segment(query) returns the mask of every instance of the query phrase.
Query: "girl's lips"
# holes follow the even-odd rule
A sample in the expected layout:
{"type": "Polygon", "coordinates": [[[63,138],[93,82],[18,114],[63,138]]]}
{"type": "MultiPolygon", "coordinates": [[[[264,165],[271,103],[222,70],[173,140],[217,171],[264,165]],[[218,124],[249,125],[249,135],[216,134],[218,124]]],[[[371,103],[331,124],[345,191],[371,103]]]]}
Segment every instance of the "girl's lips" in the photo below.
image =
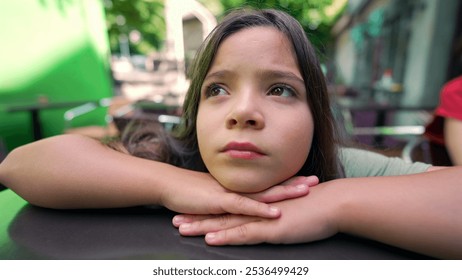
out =
{"type": "Polygon", "coordinates": [[[234,158],[245,159],[254,159],[259,158],[266,155],[259,148],[253,144],[249,142],[230,142],[220,151],[234,158]]]}

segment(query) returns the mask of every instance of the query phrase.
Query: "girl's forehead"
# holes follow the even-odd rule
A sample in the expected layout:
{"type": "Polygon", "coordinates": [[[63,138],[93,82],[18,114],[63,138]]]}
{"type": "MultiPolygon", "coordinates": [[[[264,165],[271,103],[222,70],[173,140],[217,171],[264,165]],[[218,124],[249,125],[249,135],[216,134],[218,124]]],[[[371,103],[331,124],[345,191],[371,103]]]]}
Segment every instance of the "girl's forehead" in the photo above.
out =
{"type": "Polygon", "coordinates": [[[216,67],[228,67],[231,65],[242,63],[252,66],[258,65],[263,66],[271,66],[280,68],[289,67],[298,67],[297,59],[291,42],[284,33],[274,27],[266,26],[260,26],[256,27],[251,27],[242,29],[230,35],[223,40],[219,46],[210,66],[209,70],[216,67]]]}
{"type": "Polygon", "coordinates": [[[248,44],[264,44],[275,39],[292,47],[285,33],[284,33],[275,27],[271,26],[252,26],[248,27],[245,27],[225,37],[220,43],[218,49],[231,40],[238,41],[244,46],[248,44]]]}

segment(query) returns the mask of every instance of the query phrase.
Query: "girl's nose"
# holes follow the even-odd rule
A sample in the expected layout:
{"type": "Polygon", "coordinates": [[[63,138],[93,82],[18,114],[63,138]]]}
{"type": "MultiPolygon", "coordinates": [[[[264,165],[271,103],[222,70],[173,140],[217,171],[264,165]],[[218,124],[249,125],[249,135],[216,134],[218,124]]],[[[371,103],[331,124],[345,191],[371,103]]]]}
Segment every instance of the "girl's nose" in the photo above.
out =
{"type": "Polygon", "coordinates": [[[226,121],[226,125],[228,129],[235,128],[245,128],[260,129],[264,128],[265,124],[264,118],[259,108],[259,104],[258,100],[252,99],[250,96],[246,98],[244,95],[244,97],[236,98],[228,115],[226,121]]]}

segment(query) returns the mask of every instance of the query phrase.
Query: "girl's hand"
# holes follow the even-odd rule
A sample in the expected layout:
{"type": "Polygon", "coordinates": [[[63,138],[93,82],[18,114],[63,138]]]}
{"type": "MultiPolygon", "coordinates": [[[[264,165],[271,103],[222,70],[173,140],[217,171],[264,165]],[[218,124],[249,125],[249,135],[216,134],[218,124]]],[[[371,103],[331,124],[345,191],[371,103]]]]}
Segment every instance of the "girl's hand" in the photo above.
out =
{"type": "Polygon", "coordinates": [[[312,188],[309,195],[272,204],[281,209],[282,215],[277,219],[270,219],[252,216],[228,214],[224,215],[178,215],[174,217],[173,222],[174,226],[179,227],[180,234],[187,236],[192,236],[205,235],[206,242],[210,245],[232,245],[266,243],[296,243],[313,241],[323,239],[331,236],[338,232],[338,225],[335,198],[330,190],[324,186],[317,186],[316,188],[312,188]]]}
{"type": "Polygon", "coordinates": [[[295,177],[277,186],[271,188],[259,193],[249,194],[240,194],[229,191],[224,188],[209,174],[189,171],[185,170],[184,178],[188,178],[188,185],[182,185],[182,190],[178,189],[173,186],[166,188],[161,197],[160,204],[172,210],[180,213],[195,214],[227,214],[225,213],[271,218],[277,218],[280,214],[280,208],[265,203],[269,203],[303,196],[309,193],[309,186],[317,185],[318,181],[316,176],[302,177],[295,177]]]}
{"type": "Polygon", "coordinates": [[[261,192],[252,194],[240,194],[261,202],[270,203],[300,197],[306,195],[309,191],[309,187],[315,186],[319,183],[319,179],[315,176],[310,176],[306,177],[300,176],[296,176],[298,177],[293,177],[279,185],[270,188],[261,192]]]}

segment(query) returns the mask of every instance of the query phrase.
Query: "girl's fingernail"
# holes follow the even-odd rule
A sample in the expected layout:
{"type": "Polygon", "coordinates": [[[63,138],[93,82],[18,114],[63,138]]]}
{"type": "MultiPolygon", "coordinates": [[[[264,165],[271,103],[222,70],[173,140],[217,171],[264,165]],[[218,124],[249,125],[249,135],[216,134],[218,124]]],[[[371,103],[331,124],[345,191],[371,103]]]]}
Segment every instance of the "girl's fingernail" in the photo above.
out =
{"type": "Polygon", "coordinates": [[[295,187],[300,190],[305,190],[308,186],[304,184],[300,184],[295,187]]]}
{"type": "Polygon", "coordinates": [[[270,209],[271,213],[274,214],[279,214],[280,210],[279,208],[271,206],[270,209]]]}
{"type": "Polygon", "coordinates": [[[173,218],[173,222],[176,224],[179,224],[183,222],[184,221],[184,217],[182,216],[176,216],[173,218]]]}
{"type": "Polygon", "coordinates": [[[216,237],[217,236],[216,233],[207,233],[205,237],[205,238],[207,242],[209,241],[213,241],[216,237]]]}
{"type": "Polygon", "coordinates": [[[184,231],[190,229],[191,225],[192,224],[186,223],[184,223],[180,225],[180,229],[184,231]]]}
{"type": "Polygon", "coordinates": [[[310,185],[317,184],[319,181],[317,177],[315,176],[310,176],[305,178],[305,182],[310,185]]]}

